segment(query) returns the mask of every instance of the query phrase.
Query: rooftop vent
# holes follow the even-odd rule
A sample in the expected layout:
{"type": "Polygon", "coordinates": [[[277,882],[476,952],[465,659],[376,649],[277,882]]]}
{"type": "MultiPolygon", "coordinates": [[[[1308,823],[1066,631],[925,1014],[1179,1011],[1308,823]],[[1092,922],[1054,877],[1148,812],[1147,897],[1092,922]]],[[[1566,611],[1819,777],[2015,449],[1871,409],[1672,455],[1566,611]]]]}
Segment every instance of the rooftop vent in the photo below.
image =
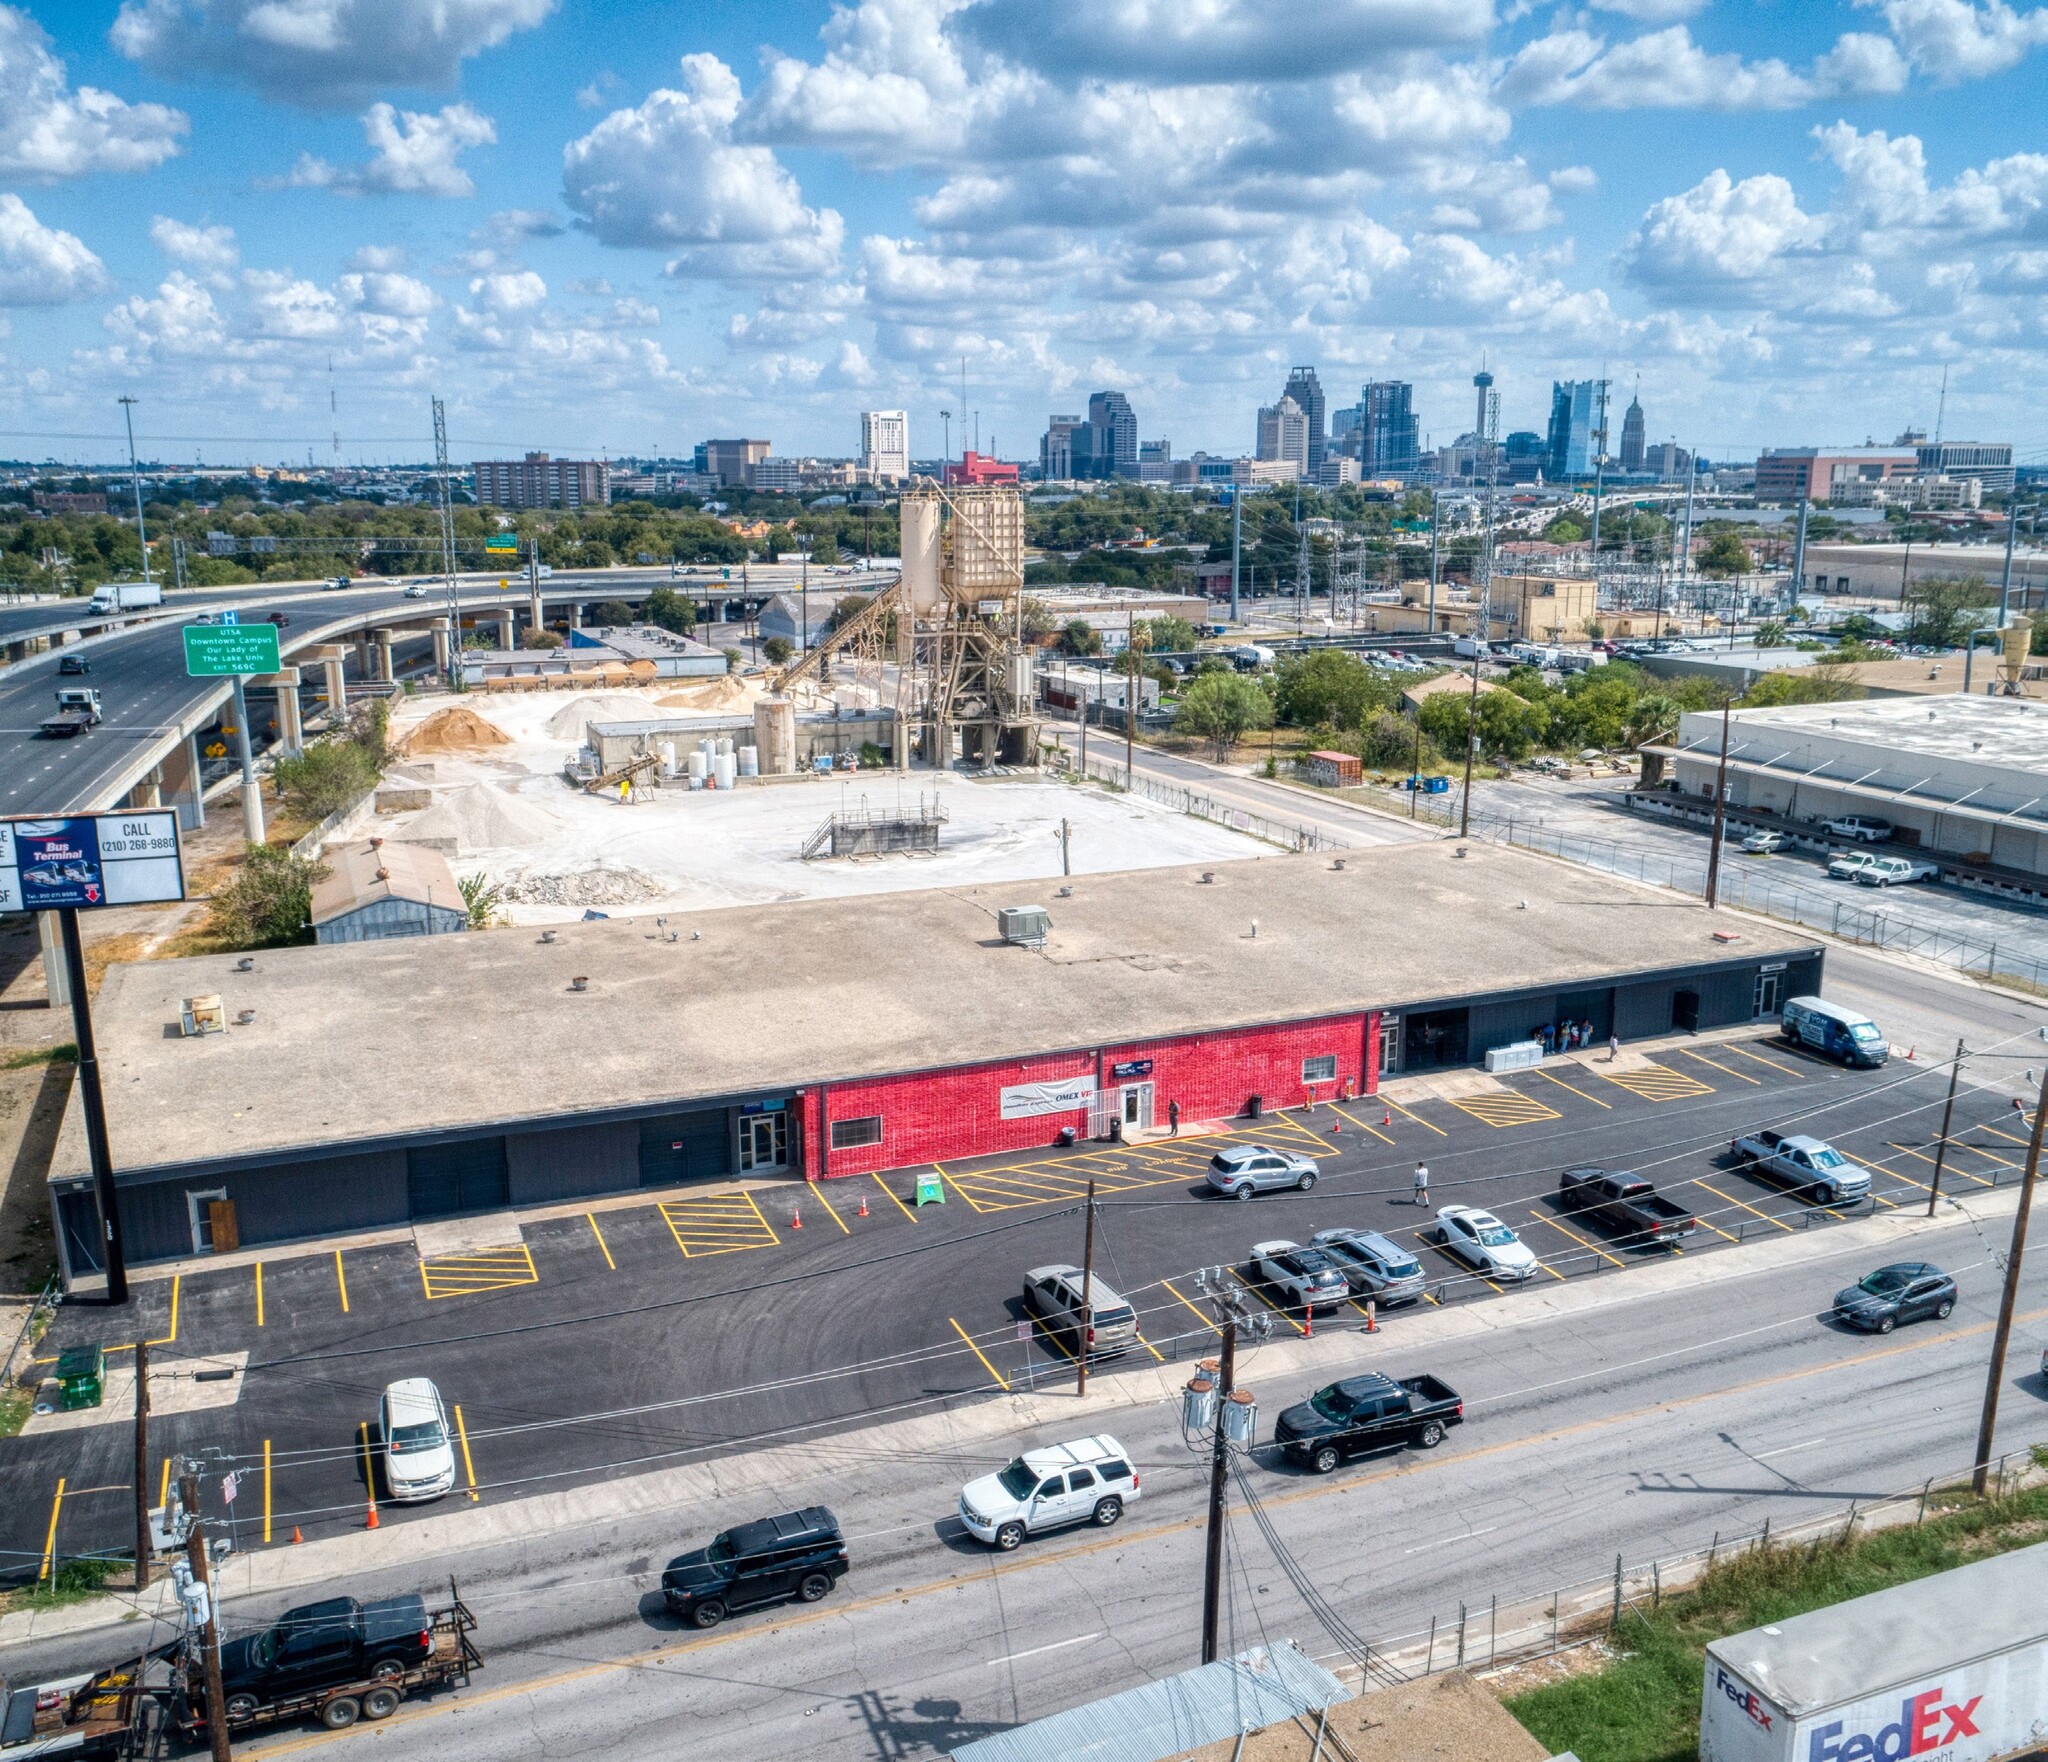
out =
{"type": "Polygon", "coordinates": [[[552,929],[543,930],[539,938],[540,943],[544,945],[554,945],[557,940],[557,932],[552,929]]]}
{"type": "Polygon", "coordinates": [[[570,989],[574,992],[586,992],[590,984],[588,976],[582,975],[572,976],[570,983],[570,989]]]}
{"type": "Polygon", "coordinates": [[[369,846],[372,850],[381,848],[385,841],[382,836],[372,836],[369,840],[369,846]]]}
{"type": "Polygon", "coordinates": [[[380,866],[375,872],[375,878],[380,881],[388,881],[390,878],[390,871],[385,867],[380,866]]]}
{"type": "Polygon", "coordinates": [[[252,1008],[245,1008],[238,1011],[236,1017],[236,1024],[246,1026],[252,1024],[256,1018],[256,1010],[252,1008]]]}
{"type": "Polygon", "coordinates": [[[235,971],[245,973],[255,970],[255,962],[253,957],[243,956],[235,964],[235,971]]]}
{"type": "Polygon", "coordinates": [[[1341,856],[1333,860],[1332,868],[1336,871],[1344,871],[1346,867],[1346,859],[1341,856]]]}
{"type": "Polygon", "coordinates": [[[1205,885],[1214,884],[1216,876],[1214,871],[1204,871],[1201,876],[1201,883],[1205,885]]]}
{"type": "Polygon", "coordinates": [[[1034,906],[999,908],[997,916],[999,930],[1005,942],[1018,946],[1035,948],[1043,946],[1051,928],[1049,916],[1044,907],[1034,906]]]}

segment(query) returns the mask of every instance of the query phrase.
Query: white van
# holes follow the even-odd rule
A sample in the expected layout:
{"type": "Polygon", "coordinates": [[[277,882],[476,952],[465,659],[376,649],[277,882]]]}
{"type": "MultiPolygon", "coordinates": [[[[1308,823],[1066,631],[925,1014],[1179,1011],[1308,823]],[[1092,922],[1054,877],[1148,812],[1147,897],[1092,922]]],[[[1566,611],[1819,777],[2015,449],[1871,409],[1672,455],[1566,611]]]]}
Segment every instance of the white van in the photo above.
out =
{"type": "Polygon", "coordinates": [[[1126,1507],[1140,1498],[1139,1476],[1123,1446],[1111,1436],[1099,1435],[1028,1452],[995,1474],[970,1483],[960,1493],[959,1516],[969,1535],[1001,1551],[1015,1550],[1028,1535],[1086,1522],[1107,1528],[1119,1521],[1126,1507]]]}
{"type": "Polygon", "coordinates": [[[1782,1030],[1786,1038],[1847,1065],[1874,1068],[1887,1063],[1889,1046],[1880,1030],[1867,1016],[1812,995],[1788,1000],[1783,1007],[1782,1030]]]}

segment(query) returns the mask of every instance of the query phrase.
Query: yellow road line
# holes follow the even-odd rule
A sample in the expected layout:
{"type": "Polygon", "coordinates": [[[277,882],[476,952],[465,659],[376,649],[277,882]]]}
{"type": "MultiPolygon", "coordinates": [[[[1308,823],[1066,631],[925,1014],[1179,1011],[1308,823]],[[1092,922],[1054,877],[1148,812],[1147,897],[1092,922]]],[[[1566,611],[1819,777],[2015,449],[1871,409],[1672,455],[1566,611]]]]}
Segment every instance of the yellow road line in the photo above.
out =
{"type": "Polygon", "coordinates": [[[1476,1278],[1497,1293],[1502,1293],[1503,1287],[1484,1274],[1471,1267],[1441,1242],[1422,1238],[1418,1233],[1418,1241],[1439,1253],[1462,1275],[1476,1278]]]}
{"type": "Polygon", "coordinates": [[[1680,1048],[1685,1056],[1691,1057],[1739,1080],[1760,1087],[1763,1080],[1751,1077],[1690,1048],[1680,1048]]]}
{"type": "Polygon", "coordinates": [[[1611,1111],[1613,1104],[1607,1103],[1546,1071],[1536,1068],[1534,1074],[1567,1089],[1572,1093],[1604,1109],[1611,1111]]]}
{"type": "MultiPolygon", "coordinates": [[[[1262,1496],[1268,1508],[1338,1496],[1399,1478],[1427,1475],[1483,1458],[1554,1445],[1574,1437],[1659,1418],[1681,1408],[1749,1396],[1761,1390],[1988,1333],[1994,1324],[1985,1322],[1903,1341],[1739,1384],[1666,1399],[1626,1411],[1591,1418],[1552,1430],[1461,1449],[1454,1454],[1431,1453],[1362,1475],[1308,1480],[1305,1484],[1262,1496]]],[[[1035,1570],[1071,1567],[1073,1561],[1112,1549],[1189,1534],[1208,1522],[1204,1513],[1145,1528],[1122,1525],[1110,1535],[991,1560],[915,1586],[891,1588],[845,1602],[830,1602],[807,1613],[784,1612],[777,1624],[786,1629],[838,1620],[905,1601],[958,1590],[972,1582],[1035,1570]]],[[[745,1640],[760,1633],[759,1625],[729,1624],[713,1633],[642,1653],[576,1664],[552,1674],[434,1700],[408,1703],[389,1720],[387,1729],[503,1700],[538,1696],[545,1691],[645,1669],[649,1665],[745,1640]]],[[[268,1759],[331,1743],[352,1734],[320,1731],[291,1738],[249,1753],[268,1759]]],[[[2026,1325],[2048,1316],[2046,1309],[2015,1318],[2026,1325]]]]}
{"type": "Polygon", "coordinates": [[[254,1263],[254,1288],[256,1315],[256,1325],[262,1328],[265,1324],[265,1315],[263,1281],[263,1263],[259,1260],[254,1263]]]}
{"type": "Polygon", "coordinates": [[[823,1182],[809,1183],[810,1189],[826,1212],[841,1229],[843,1234],[851,1234],[850,1230],[826,1197],[823,1191],[823,1182]]]}
{"type": "Polygon", "coordinates": [[[427,1262],[423,1257],[418,1264],[421,1279],[425,1298],[431,1301],[436,1296],[428,1275],[427,1262]]]}
{"type": "Polygon", "coordinates": [[[1075,1354],[1062,1343],[1055,1332],[1040,1318],[1032,1315],[1031,1320],[1036,1333],[1051,1343],[1070,1363],[1075,1361],[1075,1354]]]}
{"type": "Polygon", "coordinates": [[[50,1579],[52,1574],[61,1505],[64,1497],[66,1481],[61,1475],[57,1480],[45,1545],[42,1556],[38,1582],[50,1579]]]}
{"type": "Polygon", "coordinates": [[[917,1219],[915,1214],[888,1186],[878,1172],[872,1175],[884,1192],[910,1222],[916,1223],[917,1219]]]}
{"type": "Polygon", "coordinates": [[[1189,1300],[1169,1281],[1161,1280],[1163,1288],[1187,1308],[1211,1331],[1220,1331],[1214,1321],[1196,1305],[1189,1300]]]}
{"type": "Polygon", "coordinates": [[[949,1317],[949,1321],[961,1339],[1003,1391],[1009,1392],[1010,1385],[955,1318],[949,1317]]]}
{"type": "Polygon", "coordinates": [[[1917,1188],[1923,1192],[1928,1192],[1932,1189],[1926,1184],[1897,1170],[1873,1157],[1865,1155],[1864,1161],[1868,1166],[1881,1170],[1896,1179],[1917,1188]]]}
{"type": "Polygon", "coordinates": [[[1164,1356],[1140,1332],[1136,1336],[1139,1342],[1156,1360],[1162,1364],[1166,1362],[1164,1356]]]}
{"type": "Polygon", "coordinates": [[[470,1448],[462,1406],[458,1403],[454,1408],[469,1498],[473,1503],[479,1500],[470,1448]]]}
{"type": "Polygon", "coordinates": [[[1809,1073],[1792,1066],[1763,1056],[1747,1048],[1730,1045],[1726,1049],[1738,1055],[1746,1057],[1782,1073],[1789,1074],[1799,1080],[1807,1080],[1809,1073]]]}
{"type": "Polygon", "coordinates": [[[263,1499],[262,1540],[264,1545],[270,1545],[272,1538],[272,1449],[271,1442],[267,1437],[263,1442],[263,1462],[262,1477],[263,1499]]]}
{"type": "Polygon", "coordinates": [[[615,1271],[616,1265],[593,1212],[589,1212],[586,1216],[598,1245],[606,1260],[608,1268],[615,1271]]]}
{"type": "Polygon", "coordinates": [[[350,1307],[341,1250],[337,1249],[333,1254],[342,1311],[347,1315],[350,1307]]]}
{"type": "Polygon", "coordinates": [[[1395,1141],[1376,1128],[1357,1118],[1343,1108],[1331,1103],[1331,1110],[1360,1130],[1368,1133],[1391,1146],[1395,1141]]]}
{"type": "Polygon", "coordinates": [[[762,1213],[751,1192],[744,1192],[743,1196],[763,1230],[767,1232],[771,1242],[779,1245],[779,1239],[773,1227],[762,1213]]]}
{"type": "Polygon", "coordinates": [[[1992,1126],[1987,1123],[1967,1130],[1983,1131],[2016,1145],[2025,1146],[2030,1145],[2028,1139],[2012,1135],[1992,1126]]]}
{"type": "Polygon", "coordinates": [[[1696,1184],[1730,1204],[1734,1205],[1765,1221],[1770,1222],[1789,1233],[1793,1227],[1781,1219],[1763,1211],[1713,1186],[1702,1178],[1696,1178],[1696,1184]]]}
{"type": "Polygon", "coordinates": [[[1382,1094],[1376,1094],[1373,1099],[1377,1099],[1387,1108],[1441,1136],[1448,1136],[1446,1131],[1382,1094]]]}
{"type": "Polygon", "coordinates": [[[1598,1255],[1617,1267],[1624,1266],[1624,1262],[1606,1249],[1572,1231],[1555,1218],[1545,1213],[1534,1213],[1537,1219],[1555,1229],[1572,1241],[1598,1255]]]}

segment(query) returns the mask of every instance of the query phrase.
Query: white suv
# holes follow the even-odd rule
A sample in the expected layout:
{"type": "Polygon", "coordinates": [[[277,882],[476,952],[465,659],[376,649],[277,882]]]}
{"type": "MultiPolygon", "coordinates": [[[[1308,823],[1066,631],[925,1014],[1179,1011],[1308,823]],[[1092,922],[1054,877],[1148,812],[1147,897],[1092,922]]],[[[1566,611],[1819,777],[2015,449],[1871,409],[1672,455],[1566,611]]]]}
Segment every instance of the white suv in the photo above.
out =
{"type": "Polygon", "coordinates": [[[1028,1452],[995,1474],[969,1483],[960,1494],[959,1515],[963,1525],[977,1540],[1003,1551],[1015,1550],[1027,1535],[1089,1521],[1104,1528],[1115,1524],[1140,1495],[1139,1477],[1122,1445],[1110,1435],[1099,1435],[1028,1452]]]}
{"type": "Polygon", "coordinates": [[[403,1504],[440,1498],[452,1489],[455,1479],[453,1443],[445,1407],[434,1383],[425,1377],[412,1377],[388,1385],[379,1406],[378,1433],[389,1500],[403,1504]]]}

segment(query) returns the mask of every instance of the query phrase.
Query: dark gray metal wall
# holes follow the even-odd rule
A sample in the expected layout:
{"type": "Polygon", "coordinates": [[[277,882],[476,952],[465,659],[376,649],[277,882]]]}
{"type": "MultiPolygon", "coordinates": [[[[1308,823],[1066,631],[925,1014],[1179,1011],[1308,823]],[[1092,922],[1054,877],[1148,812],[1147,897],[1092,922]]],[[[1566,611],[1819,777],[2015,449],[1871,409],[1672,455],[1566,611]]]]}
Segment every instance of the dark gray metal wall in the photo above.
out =
{"type": "Polygon", "coordinates": [[[639,1132],[634,1122],[612,1122],[508,1135],[506,1143],[512,1205],[543,1203],[632,1189],[639,1184],[638,1158],[639,1132]]]}

